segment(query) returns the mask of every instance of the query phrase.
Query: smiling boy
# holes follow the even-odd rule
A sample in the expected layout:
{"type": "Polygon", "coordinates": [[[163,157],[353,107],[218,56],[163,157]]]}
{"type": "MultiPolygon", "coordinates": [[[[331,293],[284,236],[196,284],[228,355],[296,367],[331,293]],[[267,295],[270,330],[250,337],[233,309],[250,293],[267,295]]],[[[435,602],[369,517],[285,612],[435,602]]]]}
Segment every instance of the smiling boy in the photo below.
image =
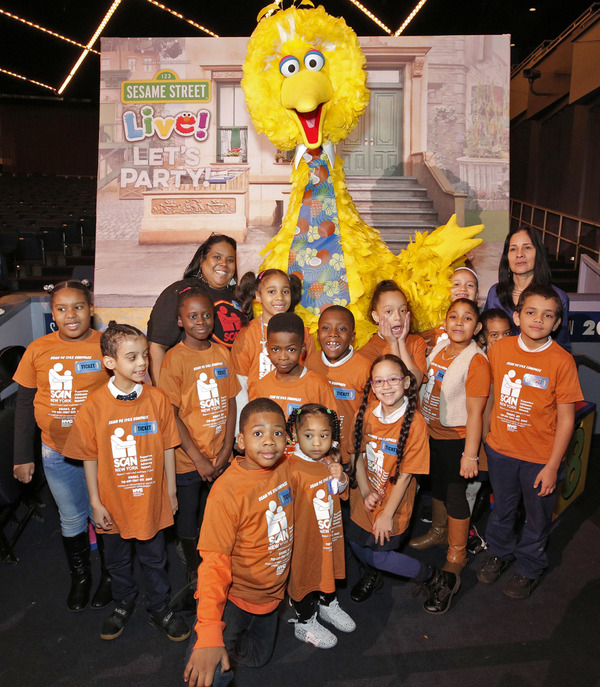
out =
{"type": "Polygon", "coordinates": [[[574,359],[550,337],[561,324],[562,305],[559,297],[551,287],[533,285],[524,290],[519,299],[513,320],[522,333],[517,337],[506,337],[494,344],[489,353],[493,384],[486,413],[491,422],[486,444],[490,478],[494,494],[494,507],[487,528],[489,554],[477,575],[480,582],[490,584],[496,581],[514,559],[515,572],[503,589],[506,596],[516,599],[527,598],[540,579],[548,564],[545,549],[557,495],[556,486],[563,470],[561,464],[574,428],[575,402],[583,400],[574,359]],[[515,534],[514,527],[520,496],[525,506],[526,520],[519,540],[515,534]]]}
{"type": "Polygon", "coordinates": [[[337,411],[336,401],[328,383],[325,378],[301,364],[300,359],[305,349],[304,338],[304,324],[298,315],[291,313],[281,313],[273,316],[269,321],[267,329],[267,352],[275,369],[259,380],[249,386],[249,398],[264,397],[271,398],[280,406],[287,418],[295,408],[310,402],[315,402],[337,411]]]}

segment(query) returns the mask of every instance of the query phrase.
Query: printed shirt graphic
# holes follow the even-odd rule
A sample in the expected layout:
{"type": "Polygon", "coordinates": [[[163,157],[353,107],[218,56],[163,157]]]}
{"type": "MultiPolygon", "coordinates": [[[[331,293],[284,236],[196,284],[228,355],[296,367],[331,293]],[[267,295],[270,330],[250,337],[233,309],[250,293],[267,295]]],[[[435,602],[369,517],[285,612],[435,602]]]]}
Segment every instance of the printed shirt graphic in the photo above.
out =
{"type": "Polygon", "coordinates": [[[322,361],[322,351],[317,351],[307,358],[306,366],[328,380],[334,395],[341,426],[341,437],[340,448],[343,463],[348,463],[354,451],[353,420],[361,404],[365,386],[370,370],[370,364],[363,356],[356,352],[342,364],[338,366],[327,365],[322,361]]]}
{"type": "Polygon", "coordinates": [[[14,376],[14,381],[27,388],[37,388],[34,403],[36,421],[42,432],[42,442],[61,453],[76,414],[82,404],[91,392],[107,383],[109,374],[102,364],[102,356],[99,344],[101,333],[94,330],[85,341],[71,342],[62,340],[57,331],[39,338],[28,346],[14,376]]]}
{"type": "MultiPolygon", "coordinates": [[[[209,349],[202,351],[195,351],[181,342],[166,353],[161,370],[159,386],[167,395],[171,403],[179,409],[179,417],[186,426],[197,447],[205,457],[214,462],[224,442],[229,400],[235,397],[241,387],[232,369],[231,352],[224,347],[213,343],[209,349]]],[[[178,473],[196,471],[195,465],[180,446],[176,451],[176,468],[178,473]]]]}
{"type": "Polygon", "coordinates": [[[90,396],[79,412],[65,446],[65,455],[80,460],[97,460],[99,493],[101,501],[113,519],[112,533],[119,532],[123,538],[150,539],[160,530],[172,524],[173,518],[167,489],[164,465],[164,451],[177,445],[180,441],[171,404],[164,393],[155,387],[144,385],[142,394],[133,401],[115,400],[106,384],[90,396]]]}
{"type": "MultiPolygon", "coordinates": [[[[282,459],[272,470],[246,470],[235,459],[228,469],[215,481],[208,497],[198,547],[202,551],[224,554],[231,558],[231,569],[233,580],[228,594],[250,604],[269,604],[275,599],[283,598],[288,575],[294,537],[294,516],[292,492],[287,461],[282,459]]],[[[198,574],[219,575],[219,571],[204,570],[202,565],[198,574]]]]}
{"type": "MultiPolygon", "coordinates": [[[[418,334],[409,334],[406,339],[406,344],[409,355],[419,370],[425,375],[427,372],[426,353],[427,345],[424,339],[418,334]]],[[[379,356],[390,353],[390,348],[388,342],[376,332],[371,338],[363,347],[359,349],[359,353],[371,363],[379,356]]]]}
{"type": "Polygon", "coordinates": [[[288,591],[289,597],[298,602],[311,591],[321,591],[327,593],[335,591],[335,580],[345,578],[345,560],[340,498],[338,494],[332,494],[330,473],[324,462],[308,461],[294,454],[289,457],[293,494],[295,498],[294,513],[295,525],[294,542],[288,591]]]}
{"type": "MultiPolygon", "coordinates": [[[[266,325],[262,327],[260,317],[257,317],[239,332],[232,348],[232,357],[234,361],[236,374],[248,377],[248,385],[255,387],[256,383],[274,369],[266,351],[266,325]]],[[[307,348],[301,359],[302,363],[315,349],[314,340],[305,326],[304,342],[307,348]]]]}
{"type": "Polygon", "coordinates": [[[273,370],[249,389],[249,399],[252,400],[259,397],[266,397],[275,401],[282,409],[287,419],[295,408],[310,402],[319,403],[337,412],[337,404],[327,380],[312,370],[307,369],[304,375],[290,382],[282,382],[277,379],[273,370]]]}
{"type": "MultiPolygon", "coordinates": [[[[424,393],[421,403],[421,411],[428,425],[429,434],[432,438],[441,440],[466,438],[466,426],[446,427],[440,422],[440,397],[442,381],[447,370],[453,360],[444,361],[442,350],[431,363],[424,381],[425,387],[424,393]]],[[[481,355],[475,355],[470,363],[465,384],[466,393],[467,397],[485,397],[489,395],[490,381],[490,370],[488,361],[481,355]]]]}
{"type": "Polygon", "coordinates": [[[575,402],[583,400],[575,363],[572,356],[554,341],[549,348],[537,353],[522,350],[516,336],[501,339],[488,351],[494,387],[494,403],[492,411],[490,432],[486,439],[490,446],[499,453],[530,462],[541,464],[547,463],[551,453],[556,428],[557,404],[575,402]]]}
{"type": "MultiPolygon", "coordinates": [[[[372,531],[373,524],[387,502],[393,485],[389,480],[389,476],[395,473],[397,459],[396,448],[403,418],[392,424],[384,424],[373,414],[373,410],[378,407],[378,402],[370,402],[365,412],[363,428],[363,443],[366,472],[369,488],[382,496],[382,504],[372,512],[367,511],[359,489],[352,489],[350,494],[351,516],[353,521],[368,532],[372,531]]],[[[429,474],[429,448],[427,426],[423,417],[419,412],[415,411],[400,466],[400,472],[410,474],[429,474]]],[[[412,480],[393,518],[393,536],[403,533],[409,525],[416,492],[416,481],[412,480]]]]}

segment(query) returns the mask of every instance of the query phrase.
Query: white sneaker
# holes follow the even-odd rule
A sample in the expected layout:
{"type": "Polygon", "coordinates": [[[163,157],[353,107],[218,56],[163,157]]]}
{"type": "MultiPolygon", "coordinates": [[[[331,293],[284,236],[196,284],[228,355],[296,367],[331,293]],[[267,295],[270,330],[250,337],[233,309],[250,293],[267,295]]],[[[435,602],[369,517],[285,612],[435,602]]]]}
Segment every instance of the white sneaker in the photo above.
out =
{"type": "Polygon", "coordinates": [[[320,603],[318,609],[319,618],[324,621],[332,625],[337,629],[343,632],[349,633],[354,631],[356,628],[356,624],[350,616],[341,608],[337,599],[334,599],[328,606],[320,603]]]}
{"type": "Polygon", "coordinates": [[[318,648],[326,649],[333,648],[337,643],[337,637],[331,632],[317,621],[317,612],[306,622],[302,622],[297,619],[290,619],[290,623],[295,623],[294,633],[296,638],[302,641],[313,645],[318,648]]]}

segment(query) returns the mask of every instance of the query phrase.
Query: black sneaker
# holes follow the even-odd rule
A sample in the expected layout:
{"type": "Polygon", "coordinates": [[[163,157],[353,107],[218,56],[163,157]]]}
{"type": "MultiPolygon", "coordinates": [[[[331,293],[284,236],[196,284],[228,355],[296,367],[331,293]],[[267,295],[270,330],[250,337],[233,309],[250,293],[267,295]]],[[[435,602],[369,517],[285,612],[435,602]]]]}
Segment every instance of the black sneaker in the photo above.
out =
{"type": "Polygon", "coordinates": [[[481,583],[488,584],[492,584],[496,582],[501,575],[507,568],[510,564],[510,562],[493,555],[488,555],[484,561],[483,565],[477,572],[477,578],[481,583]]]}
{"type": "Polygon", "coordinates": [[[537,585],[539,583],[539,579],[532,579],[519,574],[514,574],[503,588],[503,593],[508,597],[514,599],[525,599],[529,597],[532,591],[537,585]]]}
{"type": "Polygon", "coordinates": [[[161,608],[153,611],[149,611],[149,621],[152,626],[163,630],[171,641],[178,642],[186,640],[190,636],[191,632],[183,619],[173,613],[174,612],[166,605],[161,608]]]}
{"type": "Polygon", "coordinates": [[[424,603],[423,607],[426,612],[439,615],[444,614],[450,609],[452,599],[459,589],[461,583],[460,576],[454,573],[442,570],[435,573],[432,578],[425,583],[430,596],[424,603]]]}
{"type": "Polygon", "coordinates": [[[373,592],[382,587],[383,581],[380,571],[369,569],[363,575],[356,584],[351,588],[350,599],[356,603],[361,603],[367,600],[371,596],[373,592]]]}
{"type": "Polygon", "coordinates": [[[129,620],[135,609],[135,602],[129,602],[121,601],[116,603],[111,615],[106,618],[103,624],[100,636],[102,640],[111,640],[115,639],[121,635],[124,629],[125,625],[129,620]]]}

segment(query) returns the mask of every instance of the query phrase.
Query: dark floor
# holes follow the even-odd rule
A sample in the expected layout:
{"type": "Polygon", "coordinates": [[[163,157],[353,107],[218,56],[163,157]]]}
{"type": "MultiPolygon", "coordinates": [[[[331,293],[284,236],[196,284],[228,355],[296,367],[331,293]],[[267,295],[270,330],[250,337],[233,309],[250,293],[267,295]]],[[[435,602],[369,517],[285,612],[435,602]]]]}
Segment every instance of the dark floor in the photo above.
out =
{"type": "MultiPolygon", "coordinates": [[[[487,588],[476,581],[475,571],[481,560],[473,560],[463,574],[463,585],[448,614],[437,617],[422,611],[423,597],[413,598],[413,584],[388,575],[383,586],[368,602],[359,606],[350,602],[348,589],[340,589],[339,601],[357,622],[357,630],[348,636],[338,632],[339,644],[332,650],[317,650],[294,639],[289,607],[282,604],[279,634],[271,663],[260,670],[238,669],[234,687],[392,687],[591,687],[600,683],[600,454],[591,455],[586,492],[559,520],[549,542],[550,571],[528,601],[510,601],[501,592],[501,583],[487,588]]],[[[9,687],[67,687],[83,685],[94,687],[180,687],[186,643],[173,643],[147,623],[142,601],[122,636],[113,642],[100,641],[99,630],[107,609],[70,614],[64,605],[68,584],[56,511],[51,503],[44,510],[44,522],[31,521],[17,545],[18,565],[0,564],[0,685],[9,687]]],[[[184,569],[170,544],[171,576],[174,589],[183,585],[184,569]]],[[[442,562],[441,549],[418,554],[429,562],[442,562]]],[[[358,568],[352,560],[349,567],[349,582],[357,580],[358,568]]],[[[417,518],[414,531],[421,533],[427,526],[417,518]]]]}

